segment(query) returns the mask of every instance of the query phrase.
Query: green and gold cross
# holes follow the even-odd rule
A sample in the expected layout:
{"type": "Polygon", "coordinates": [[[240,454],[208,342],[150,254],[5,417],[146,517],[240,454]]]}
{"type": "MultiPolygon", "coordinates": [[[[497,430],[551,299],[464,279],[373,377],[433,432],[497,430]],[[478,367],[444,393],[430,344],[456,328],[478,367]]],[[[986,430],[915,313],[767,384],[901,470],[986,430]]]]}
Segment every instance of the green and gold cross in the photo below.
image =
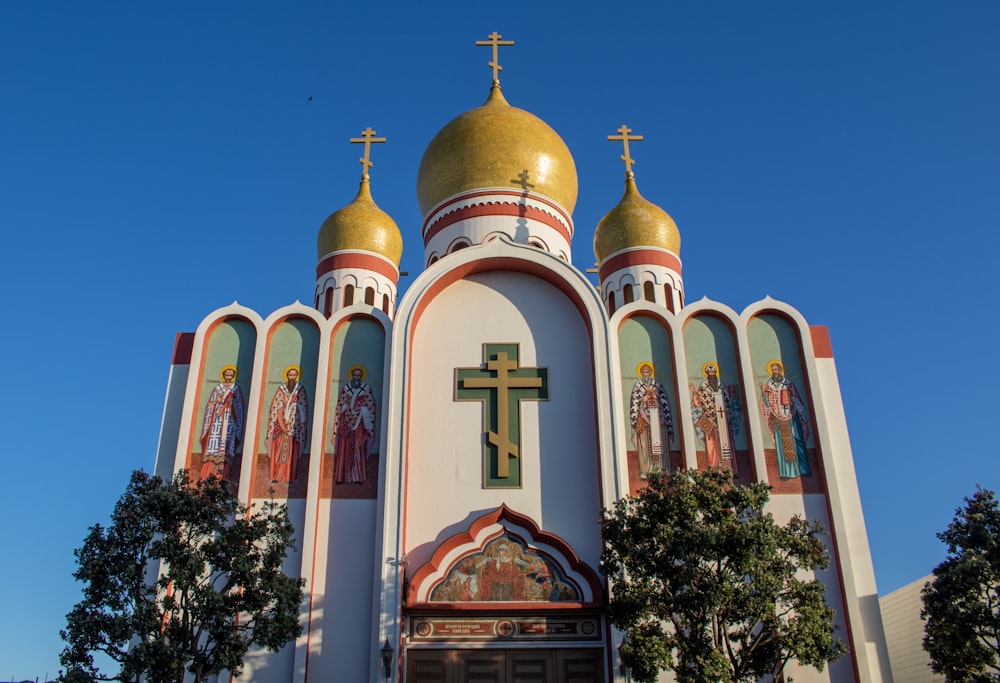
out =
{"type": "Polygon", "coordinates": [[[524,368],[519,366],[519,349],[517,344],[483,344],[483,365],[475,368],[456,368],[455,401],[483,401],[484,438],[484,488],[516,488],[521,486],[521,442],[520,401],[525,400],[548,400],[548,370],[544,368],[524,368]]]}

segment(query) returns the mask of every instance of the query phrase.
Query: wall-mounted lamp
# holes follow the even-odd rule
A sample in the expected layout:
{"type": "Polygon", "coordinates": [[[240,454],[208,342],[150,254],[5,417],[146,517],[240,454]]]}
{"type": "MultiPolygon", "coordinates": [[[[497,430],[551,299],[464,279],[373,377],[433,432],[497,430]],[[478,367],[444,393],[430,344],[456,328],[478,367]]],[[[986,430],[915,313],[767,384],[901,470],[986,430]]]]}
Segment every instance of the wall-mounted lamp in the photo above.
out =
{"type": "Polygon", "coordinates": [[[392,669],[392,663],[394,652],[393,648],[387,637],[384,643],[380,650],[381,660],[385,680],[388,681],[390,677],[392,669]]]}
{"type": "Polygon", "coordinates": [[[630,670],[622,657],[622,651],[625,647],[628,641],[628,636],[626,632],[618,648],[618,654],[620,662],[620,673],[628,682],[630,679],[630,670]]]}

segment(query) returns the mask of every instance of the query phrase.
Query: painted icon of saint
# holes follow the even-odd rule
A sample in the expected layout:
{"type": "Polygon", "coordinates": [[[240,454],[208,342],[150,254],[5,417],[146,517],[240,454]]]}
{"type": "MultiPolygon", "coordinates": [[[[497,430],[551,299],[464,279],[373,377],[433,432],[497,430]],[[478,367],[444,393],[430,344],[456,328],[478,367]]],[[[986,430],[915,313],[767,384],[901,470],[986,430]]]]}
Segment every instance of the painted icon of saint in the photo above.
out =
{"type": "Polygon", "coordinates": [[[272,482],[290,483],[296,480],[298,473],[299,458],[302,451],[307,431],[309,405],[305,389],[300,382],[301,371],[298,366],[290,366],[283,371],[284,381],[276,390],[270,405],[268,428],[266,439],[270,463],[270,478],[272,482]]]}
{"type": "Polygon", "coordinates": [[[351,379],[344,384],[339,393],[335,421],[335,432],[332,438],[334,449],[334,482],[339,483],[363,483],[366,479],[367,462],[376,444],[375,422],[376,416],[376,403],[371,386],[365,381],[367,372],[362,365],[354,365],[349,371],[351,379]]]}
{"type": "Polygon", "coordinates": [[[227,365],[220,370],[220,382],[213,388],[204,412],[200,441],[202,448],[203,460],[199,475],[200,479],[205,479],[210,476],[217,476],[228,480],[230,476],[230,469],[242,440],[245,426],[245,401],[241,389],[235,382],[239,372],[235,366],[227,365]]]}
{"type": "Polygon", "coordinates": [[[783,363],[779,360],[770,360],[767,365],[770,376],[767,382],[761,384],[761,407],[765,424],[775,443],[780,478],[787,479],[810,474],[806,451],[806,446],[809,434],[809,414],[794,383],[785,376],[783,363]]]}
{"type": "Polygon", "coordinates": [[[651,362],[641,362],[637,368],[639,378],[633,387],[631,394],[629,418],[632,429],[632,439],[638,452],[640,473],[640,478],[645,479],[651,473],[657,471],[669,471],[669,447],[673,434],[672,418],[667,395],[662,383],[655,379],[655,368],[651,362]]]}
{"type": "Polygon", "coordinates": [[[719,469],[731,469],[735,475],[739,476],[739,468],[735,453],[735,436],[739,430],[741,410],[735,387],[728,387],[720,381],[720,365],[715,361],[707,361],[702,367],[703,381],[696,387],[691,384],[692,402],[692,411],[695,429],[699,438],[705,446],[708,467],[719,469]]]}

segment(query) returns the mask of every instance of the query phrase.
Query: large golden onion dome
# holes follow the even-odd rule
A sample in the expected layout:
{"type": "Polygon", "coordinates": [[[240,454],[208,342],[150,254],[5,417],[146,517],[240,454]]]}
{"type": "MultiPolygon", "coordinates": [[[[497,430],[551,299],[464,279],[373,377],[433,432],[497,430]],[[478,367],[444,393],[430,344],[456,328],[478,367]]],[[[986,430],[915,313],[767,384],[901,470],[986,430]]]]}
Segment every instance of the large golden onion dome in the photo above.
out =
{"type": "Polygon", "coordinates": [[[634,178],[630,175],[626,180],[625,192],[619,203],[605,215],[598,224],[594,238],[594,249],[598,262],[602,262],[609,256],[623,249],[638,247],[659,247],[670,251],[679,256],[680,250],[680,233],[672,217],[661,208],[643,198],[638,191],[634,178]]]}
{"type": "Polygon", "coordinates": [[[432,140],[425,152],[418,171],[417,192],[419,205],[423,216],[444,199],[464,191],[498,187],[521,188],[525,170],[528,189],[552,199],[571,214],[577,200],[578,184],[575,164],[567,146],[555,131],[533,114],[509,105],[501,93],[499,86],[494,85],[485,104],[459,116],[446,125],[432,140]]]}
{"type": "Polygon", "coordinates": [[[391,260],[398,269],[402,252],[402,237],[398,227],[391,217],[379,208],[372,199],[369,180],[365,178],[361,182],[357,196],[352,202],[330,215],[323,223],[318,233],[317,244],[318,259],[332,252],[348,250],[361,250],[377,253],[391,260]]]}

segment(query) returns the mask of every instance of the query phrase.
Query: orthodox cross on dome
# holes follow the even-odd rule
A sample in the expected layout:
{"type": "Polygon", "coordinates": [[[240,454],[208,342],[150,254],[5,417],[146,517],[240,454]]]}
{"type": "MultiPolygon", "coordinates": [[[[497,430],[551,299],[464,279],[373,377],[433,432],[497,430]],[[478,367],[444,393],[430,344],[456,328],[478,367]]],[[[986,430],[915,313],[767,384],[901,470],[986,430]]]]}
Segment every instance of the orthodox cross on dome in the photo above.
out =
{"type": "Polygon", "coordinates": [[[519,348],[517,344],[483,344],[483,365],[472,368],[455,368],[455,401],[483,401],[484,443],[484,488],[516,488],[521,486],[521,435],[520,404],[521,400],[548,400],[548,370],[544,368],[527,368],[519,366],[519,348]]]}
{"type": "Polygon", "coordinates": [[[476,41],[476,46],[492,46],[493,55],[492,60],[489,64],[493,70],[493,85],[499,86],[499,73],[502,69],[498,61],[498,46],[514,46],[514,40],[501,40],[502,36],[495,31],[488,36],[488,40],[480,41],[476,41]]]}
{"type": "Polygon", "coordinates": [[[363,167],[362,180],[369,180],[368,168],[373,167],[373,163],[370,160],[370,148],[372,143],[384,143],[387,141],[385,137],[375,137],[375,132],[369,125],[362,133],[362,138],[350,138],[350,142],[354,144],[364,144],[364,156],[359,159],[363,167]]]}
{"type": "Polygon", "coordinates": [[[638,135],[631,135],[632,129],[628,128],[625,124],[623,124],[617,131],[620,135],[609,135],[607,139],[610,141],[622,141],[624,145],[624,154],[619,158],[626,163],[626,179],[634,178],[634,174],[631,167],[636,162],[630,157],[629,144],[630,141],[642,141],[644,136],[638,135]]]}

